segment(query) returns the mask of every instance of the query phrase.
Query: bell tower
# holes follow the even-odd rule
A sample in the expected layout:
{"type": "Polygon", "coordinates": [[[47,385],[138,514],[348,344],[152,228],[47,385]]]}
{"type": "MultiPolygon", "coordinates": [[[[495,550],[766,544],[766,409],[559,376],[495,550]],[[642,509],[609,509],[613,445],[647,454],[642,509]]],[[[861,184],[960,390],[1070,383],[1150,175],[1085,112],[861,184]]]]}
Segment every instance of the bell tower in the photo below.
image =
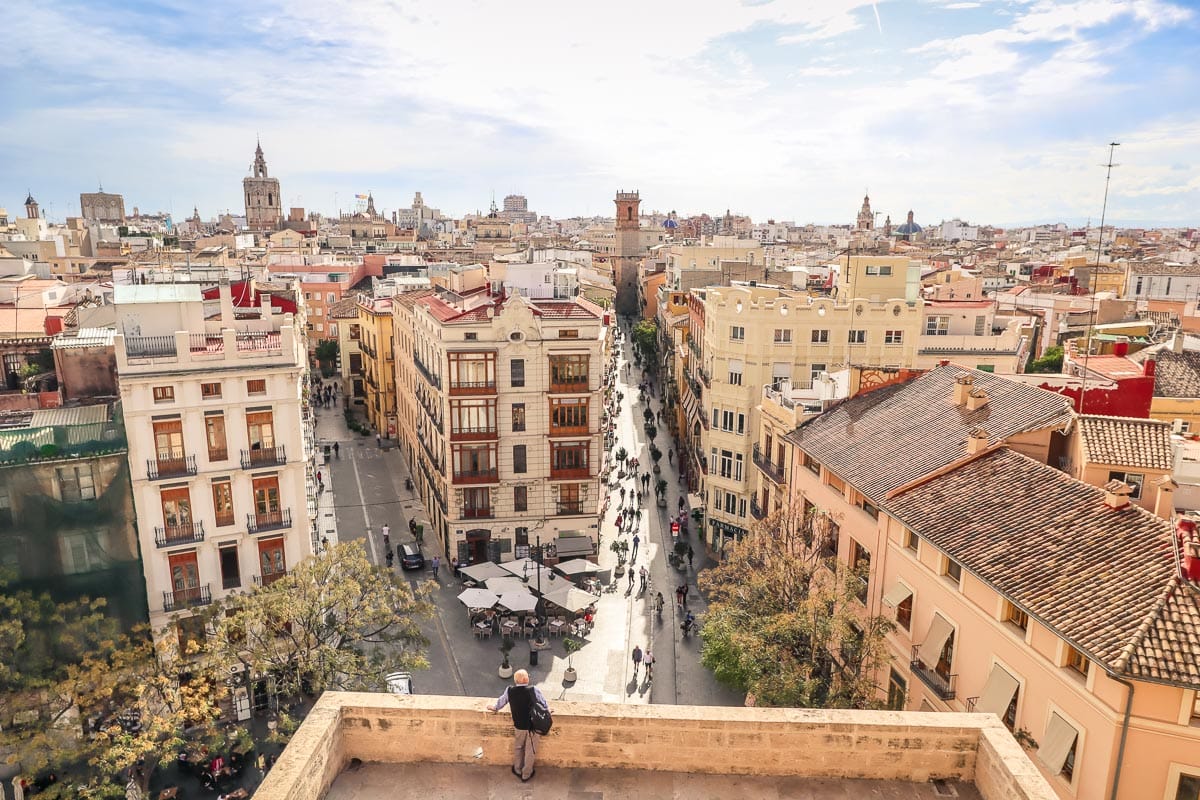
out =
{"type": "Polygon", "coordinates": [[[40,216],[39,205],[35,199],[32,196],[31,192],[27,192],[27,198],[25,202],[26,215],[28,219],[38,219],[40,216]]]}
{"type": "Polygon", "coordinates": [[[614,202],[616,207],[614,277],[616,288],[615,306],[618,313],[626,316],[639,314],[639,305],[637,279],[639,258],[641,254],[640,219],[640,195],[638,191],[629,192],[617,191],[614,202]]]}
{"type": "Polygon", "coordinates": [[[243,179],[247,226],[250,230],[263,232],[278,230],[282,225],[282,204],[278,179],[270,177],[260,142],[256,149],[250,176],[243,179]]]}

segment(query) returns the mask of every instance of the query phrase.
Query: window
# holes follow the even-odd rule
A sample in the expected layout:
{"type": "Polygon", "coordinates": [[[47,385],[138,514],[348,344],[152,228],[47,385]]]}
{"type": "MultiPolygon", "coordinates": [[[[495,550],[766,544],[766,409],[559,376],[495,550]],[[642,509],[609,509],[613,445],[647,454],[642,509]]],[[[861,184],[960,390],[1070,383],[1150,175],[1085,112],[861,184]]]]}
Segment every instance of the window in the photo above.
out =
{"type": "Polygon", "coordinates": [[[889,265],[866,265],[866,274],[870,276],[892,276],[892,267],[889,265]]]}
{"type": "Polygon", "coordinates": [[[352,340],[359,340],[361,335],[361,329],[359,324],[351,323],[349,327],[349,338],[352,340]]]}
{"type": "Polygon", "coordinates": [[[327,298],[326,302],[330,304],[337,302],[337,297],[336,293],[330,292],[327,294],[327,298]]]}
{"type": "Polygon", "coordinates": [[[911,551],[915,553],[918,552],[919,544],[919,537],[913,530],[905,529],[903,536],[904,546],[911,551]]]}
{"type": "Polygon", "coordinates": [[[850,566],[862,582],[857,597],[865,605],[867,601],[870,564],[871,553],[855,540],[852,539],[850,549],[850,566]]]}
{"type": "Polygon", "coordinates": [[[587,398],[563,398],[555,397],[550,399],[550,435],[570,435],[587,433],[589,425],[589,407],[587,398]]]}
{"type": "Polygon", "coordinates": [[[173,386],[157,386],[153,388],[153,399],[155,403],[173,402],[175,398],[173,386]]]}
{"type": "Polygon", "coordinates": [[[1003,620],[1013,625],[1022,631],[1027,631],[1028,627],[1028,614],[1020,609],[1010,602],[1004,600],[1004,613],[1003,620]]]}
{"type": "Polygon", "coordinates": [[[563,484],[559,486],[559,495],[557,513],[562,514],[583,514],[582,485],[576,483],[574,484],[563,484]]]}
{"type": "Polygon", "coordinates": [[[515,432],[522,432],[526,430],[526,415],[524,403],[514,403],[512,406],[512,430],[515,432]]]}
{"type": "Polygon", "coordinates": [[[905,630],[911,630],[911,621],[913,605],[913,596],[910,592],[906,598],[896,605],[896,621],[899,626],[905,630]]]}
{"type": "Polygon", "coordinates": [[[162,513],[168,539],[178,539],[182,538],[191,539],[192,535],[191,525],[193,517],[190,502],[190,494],[188,488],[163,489],[160,494],[160,501],[162,513]]]}
{"type": "Polygon", "coordinates": [[[1076,751],[1079,733],[1077,729],[1056,712],[1052,711],[1037,753],[1038,759],[1047,766],[1052,774],[1062,775],[1069,780],[1073,777],[1076,757],[1076,751]]]}
{"type": "Polygon", "coordinates": [[[528,527],[515,527],[515,545],[528,547],[529,545],[528,527]]]}
{"type": "Polygon", "coordinates": [[[258,541],[261,580],[264,585],[269,583],[286,573],[284,543],[283,538],[271,538],[258,541]]]}
{"type": "Polygon", "coordinates": [[[549,357],[551,391],[571,391],[582,392],[588,390],[589,368],[589,359],[588,355],[557,355],[549,357]]]}
{"type": "MultiPolygon", "coordinates": [[[[526,486],[516,486],[514,489],[514,510],[518,512],[524,512],[528,510],[528,490],[526,486]]],[[[522,542],[518,541],[517,544],[528,544],[528,541],[522,542]]]]}
{"type": "Polygon", "coordinates": [[[732,432],[734,424],[734,412],[730,411],[721,411],[721,421],[720,430],[727,432],[732,432]]]}
{"type": "Polygon", "coordinates": [[[247,393],[251,395],[258,395],[266,393],[266,379],[251,379],[246,382],[247,393]]]}
{"type": "Polygon", "coordinates": [[[1064,644],[1064,666],[1086,677],[1088,670],[1089,662],[1086,656],[1080,651],[1068,644],[1064,644]]]}
{"type": "Polygon", "coordinates": [[[873,519],[877,520],[879,515],[879,509],[871,503],[865,498],[861,498],[858,504],[861,509],[873,519]]]}
{"type": "Polygon", "coordinates": [[[246,414],[248,439],[251,450],[266,450],[274,447],[273,428],[273,412],[255,412],[246,414]]]}
{"type": "Polygon", "coordinates": [[[731,385],[742,385],[742,373],[740,367],[736,372],[731,368],[728,374],[728,383],[731,385]]]}
{"type": "Polygon", "coordinates": [[[903,330],[886,330],[884,340],[885,345],[895,345],[903,343],[903,330]]]}
{"type": "Polygon", "coordinates": [[[961,565],[952,559],[946,558],[944,565],[943,575],[947,577],[957,584],[960,584],[962,575],[961,565]]]}
{"type": "Polygon", "coordinates": [[[510,383],[512,387],[525,387],[525,363],[523,359],[512,359],[510,363],[510,383]]]}
{"type": "Polygon", "coordinates": [[[829,343],[829,329],[813,329],[811,332],[811,343],[829,343]]]}
{"type": "Polygon", "coordinates": [[[738,509],[737,516],[742,518],[746,517],[747,509],[747,500],[743,498],[738,499],[738,509]]]}
{"type": "Polygon", "coordinates": [[[907,686],[906,680],[894,667],[890,671],[887,702],[887,708],[891,710],[903,710],[906,702],[907,686]]]}
{"type": "Polygon", "coordinates": [[[258,520],[258,524],[274,522],[270,517],[280,512],[280,500],[279,485],[277,476],[272,475],[255,479],[252,482],[252,492],[254,500],[254,510],[256,515],[268,519],[258,520]]]}
{"type": "Polygon", "coordinates": [[[976,316],[975,320],[974,335],[977,336],[984,336],[986,332],[986,323],[987,319],[986,316],[976,316]]]}
{"type": "Polygon", "coordinates": [[[1195,691],[1193,694],[1189,724],[1195,726],[1200,726],[1200,691],[1195,691]]]}
{"type": "Polygon", "coordinates": [[[743,326],[730,326],[730,339],[736,341],[743,341],[745,338],[745,331],[743,326]]]}
{"type": "Polygon", "coordinates": [[[735,457],[733,479],[739,481],[743,480],[744,470],[744,454],[738,453],[735,457]]]}
{"type": "Polygon", "coordinates": [[[810,368],[810,380],[815,381],[819,378],[820,374],[827,370],[827,365],[823,363],[813,363],[810,368]]]}
{"type": "Polygon", "coordinates": [[[814,457],[807,453],[803,453],[803,461],[804,467],[810,471],[815,475],[820,475],[820,464],[814,457]]]}
{"type": "Polygon", "coordinates": [[[1180,774],[1175,796],[1175,800],[1200,800],[1200,775],[1180,774]]]}
{"type": "Polygon", "coordinates": [[[240,568],[237,543],[219,546],[219,562],[221,573],[223,589],[233,589],[241,586],[240,568]]]}
{"type": "Polygon", "coordinates": [[[792,339],[792,329],[774,329],[774,342],[777,344],[791,343],[792,339]]]}
{"type": "Polygon", "coordinates": [[[489,488],[464,488],[463,493],[463,517],[468,518],[486,518],[491,516],[490,493],[489,488]]]}
{"type": "Polygon", "coordinates": [[[558,338],[563,339],[579,339],[579,333],[578,329],[560,329],[558,333],[558,338]]]}
{"type": "Polygon", "coordinates": [[[469,341],[475,341],[479,338],[477,332],[466,332],[464,335],[464,340],[469,341]]]}
{"type": "Polygon", "coordinates": [[[732,515],[736,514],[737,502],[737,495],[735,494],[727,492],[723,494],[724,502],[724,509],[725,513],[732,515]]]}
{"type": "Polygon", "coordinates": [[[526,445],[513,445],[513,471],[518,474],[527,472],[527,458],[526,445]]]}
{"type": "Polygon", "coordinates": [[[209,461],[220,461],[228,459],[228,452],[224,416],[220,414],[205,415],[206,439],[208,450],[209,461]]]}
{"type": "Polygon", "coordinates": [[[229,526],[234,524],[234,512],[232,494],[231,481],[227,479],[212,482],[212,493],[216,526],[229,526]]]}
{"type": "Polygon", "coordinates": [[[745,435],[745,424],[746,418],[744,413],[739,413],[737,416],[737,427],[736,431],[738,435],[745,435]]]}
{"type": "Polygon", "coordinates": [[[75,503],[96,499],[96,491],[91,464],[69,467],[60,467],[56,469],[61,500],[68,503],[75,503]]]}
{"type": "Polygon", "coordinates": [[[939,336],[943,336],[948,335],[950,318],[949,316],[943,315],[941,316],[931,316],[926,319],[926,335],[939,336]]]}
{"type": "Polygon", "coordinates": [[[1144,474],[1120,471],[1109,471],[1109,481],[1116,480],[1121,481],[1130,486],[1133,491],[1130,495],[1130,499],[1139,499],[1142,493],[1142,489],[1145,478],[1144,474]]]}
{"type": "Polygon", "coordinates": [[[222,387],[221,383],[218,382],[214,383],[201,383],[201,390],[202,398],[207,399],[214,399],[222,397],[222,387]]]}
{"type": "Polygon", "coordinates": [[[848,340],[850,344],[866,344],[866,330],[857,330],[853,329],[849,331],[848,340]]]}

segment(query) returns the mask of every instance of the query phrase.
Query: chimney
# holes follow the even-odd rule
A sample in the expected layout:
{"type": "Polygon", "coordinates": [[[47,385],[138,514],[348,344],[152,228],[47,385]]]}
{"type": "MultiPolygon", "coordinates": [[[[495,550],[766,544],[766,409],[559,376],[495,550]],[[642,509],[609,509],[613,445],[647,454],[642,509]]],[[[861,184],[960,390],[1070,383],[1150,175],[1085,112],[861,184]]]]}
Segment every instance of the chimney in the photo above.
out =
{"type": "Polygon", "coordinates": [[[966,403],[973,384],[974,379],[972,375],[968,374],[962,374],[957,377],[954,392],[954,404],[961,406],[966,403]]]}
{"type": "Polygon", "coordinates": [[[1182,330],[1177,330],[1173,338],[1171,348],[1173,352],[1178,354],[1184,352],[1184,335],[1182,330]]]}
{"type": "Polygon", "coordinates": [[[1170,475],[1165,475],[1156,482],[1157,492],[1155,500],[1154,513],[1162,519],[1171,520],[1174,516],[1173,493],[1179,487],[1170,475]]]}
{"type": "Polygon", "coordinates": [[[1200,540],[1197,536],[1196,530],[1197,526],[1195,519],[1184,517],[1178,521],[1176,529],[1183,556],[1183,576],[1192,581],[1200,581],[1200,540]]]}
{"type": "Polygon", "coordinates": [[[940,367],[945,367],[949,366],[951,362],[950,361],[949,359],[942,359],[938,362],[940,367]]]}
{"type": "Polygon", "coordinates": [[[966,408],[969,413],[982,408],[987,405],[989,398],[986,392],[982,389],[973,389],[968,394],[966,402],[966,408]]]}
{"type": "Polygon", "coordinates": [[[1105,496],[1104,503],[1107,507],[1117,510],[1126,508],[1130,505],[1129,496],[1132,492],[1132,488],[1127,484],[1121,481],[1114,479],[1104,486],[1105,496]]]}
{"type": "Polygon", "coordinates": [[[975,454],[980,452],[988,447],[990,435],[986,430],[980,427],[975,427],[970,433],[967,440],[967,450],[968,454],[975,454]]]}
{"type": "Polygon", "coordinates": [[[1154,377],[1156,373],[1156,360],[1154,356],[1151,356],[1146,359],[1143,364],[1143,374],[1147,377],[1154,377]]]}
{"type": "Polygon", "coordinates": [[[1113,355],[1120,357],[1124,357],[1128,355],[1129,347],[1129,343],[1126,339],[1125,341],[1119,341],[1114,343],[1114,348],[1113,355]]]}

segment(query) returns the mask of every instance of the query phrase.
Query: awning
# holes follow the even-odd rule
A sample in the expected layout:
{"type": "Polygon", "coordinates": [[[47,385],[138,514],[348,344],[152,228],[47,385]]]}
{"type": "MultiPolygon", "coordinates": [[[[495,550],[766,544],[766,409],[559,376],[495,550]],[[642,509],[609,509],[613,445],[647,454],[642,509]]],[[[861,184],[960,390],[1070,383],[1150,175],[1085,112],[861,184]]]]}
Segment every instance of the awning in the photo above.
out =
{"type": "Polygon", "coordinates": [[[928,632],[926,638],[918,648],[918,656],[928,669],[933,669],[940,659],[943,648],[953,632],[953,627],[950,622],[939,614],[935,613],[928,632]]]}
{"type": "Polygon", "coordinates": [[[897,582],[882,598],[883,603],[893,607],[897,607],[913,595],[913,591],[901,583],[897,582]]]}
{"type": "Polygon", "coordinates": [[[1038,757],[1050,770],[1053,775],[1061,772],[1067,757],[1078,736],[1077,730],[1056,713],[1052,712],[1043,740],[1037,752],[1038,757]]]}
{"type": "Polygon", "coordinates": [[[1009,672],[998,665],[994,665],[975,708],[976,711],[983,713],[992,713],[1003,718],[1019,686],[1019,682],[1009,672]]]}
{"type": "Polygon", "coordinates": [[[557,558],[562,559],[593,555],[595,549],[589,536],[581,536],[559,537],[555,543],[557,558]]]}

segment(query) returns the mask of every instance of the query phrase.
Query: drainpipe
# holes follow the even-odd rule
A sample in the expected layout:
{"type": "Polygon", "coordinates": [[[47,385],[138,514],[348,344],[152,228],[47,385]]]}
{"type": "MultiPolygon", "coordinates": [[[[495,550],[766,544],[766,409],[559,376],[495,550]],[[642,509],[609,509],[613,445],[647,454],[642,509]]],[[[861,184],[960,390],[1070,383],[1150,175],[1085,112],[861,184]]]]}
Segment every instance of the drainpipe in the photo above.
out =
{"type": "Polygon", "coordinates": [[[1135,688],[1133,683],[1109,672],[1108,676],[1128,689],[1116,763],[1110,800],[1117,800],[1124,755],[1131,716],[1132,706],[1135,688]]]}

